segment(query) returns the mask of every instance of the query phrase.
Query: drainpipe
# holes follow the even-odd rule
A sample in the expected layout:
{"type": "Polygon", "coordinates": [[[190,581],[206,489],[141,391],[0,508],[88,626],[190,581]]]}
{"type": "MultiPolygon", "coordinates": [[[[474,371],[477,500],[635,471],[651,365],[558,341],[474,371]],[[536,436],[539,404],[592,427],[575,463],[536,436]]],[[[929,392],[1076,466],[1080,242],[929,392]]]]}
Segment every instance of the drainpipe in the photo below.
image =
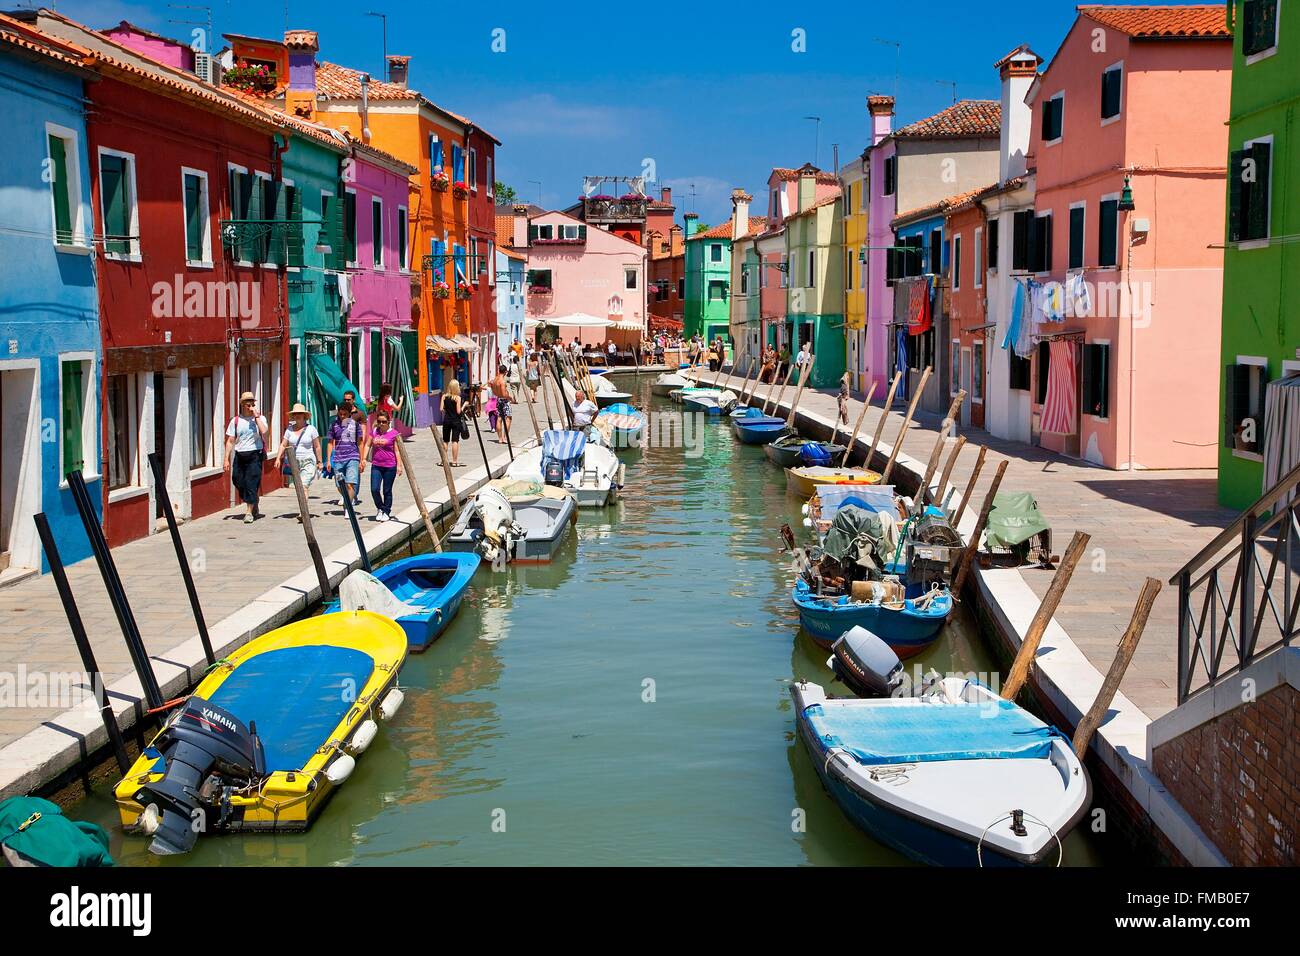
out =
{"type": "Polygon", "coordinates": [[[360,109],[362,126],[362,142],[367,145],[370,143],[371,133],[368,121],[368,87],[370,80],[369,74],[362,73],[360,77],[361,105],[360,109]]]}

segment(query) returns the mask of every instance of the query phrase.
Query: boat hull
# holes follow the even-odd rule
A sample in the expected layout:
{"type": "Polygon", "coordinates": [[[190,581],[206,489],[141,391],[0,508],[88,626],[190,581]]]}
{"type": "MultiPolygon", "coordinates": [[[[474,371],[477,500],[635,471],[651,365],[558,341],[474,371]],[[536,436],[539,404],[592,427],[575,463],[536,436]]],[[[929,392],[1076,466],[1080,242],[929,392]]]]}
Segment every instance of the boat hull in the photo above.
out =
{"type": "MultiPolygon", "coordinates": [[[[802,452],[803,445],[807,442],[793,442],[786,445],[779,441],[766,446],[764,450],[767,457],[780,468],[794,468],[803,465],[802,452]]],[[[823,442],[815,442],[826,449],[832,460],[843,454],[844,447],[823,442]]]]}
{"type": "MultiPolygon", "coordinates": [[[[421,609],[420,613],[394,619],[407,636],[409,650],[416,653],[423,652],[442,634],[460,609],[464,595],[480,562],[476,554],[434,554],[416,555],[390,563],[376,570],[373,575],[390,590],[399,601],[421,609]],[[450,577],[436,589],[423,585],[420,578],[432,575],[444,576],[449,573],[450,577]]],[[[326,614],[338,612],[341,606],[335,600],[323,610],[326,614]]]]}
{"type": "Polygon", "coordinates": [[[597,391],[594,397],[599,408],[605,408],[615,404],[624,403],[629,402],[632,396],[628,393],[616,392],[603,392],[597,391]]]}
{"type": "Polygon", "coordinates": [[[880,637],[902,660],[927,650],[939,636],[952,607],[951,595],[945,594],[935,599],[928,610],[915,610],[911,596],[903,609],[891,609],[878,604],[853,603],[833,604],[827,601],[818,601],[801,579],[792,591],[792,597],[799,614],[801,626],[817,645],[828,650],[836,640],[852,627],[861,626],[880,637]]]}
{"type": "Polygon", "coordinates": [[[786,468],[787,493],[794,496],[805,499],[812,497],[820,485],[869,485],[878,484],[881,476],[877,473],[858,469],[838,469],[835,473],[841,477],[808,474],[803,468],[786,468]]]}
{"type": "MultiPolygon", "coordinates": [[[[507,559],[507,563],[549,563],[553,559],[576,520],[577,503],[571,493],[559,498],[545,498],[532,505],[514,509],[515,521],[524,527],[526,534],[515,540],[507,559]]],[[[484,534],[481,529],[458,525],[444,542],[444,549],[455,552],[476,552],[484,534]]]]}

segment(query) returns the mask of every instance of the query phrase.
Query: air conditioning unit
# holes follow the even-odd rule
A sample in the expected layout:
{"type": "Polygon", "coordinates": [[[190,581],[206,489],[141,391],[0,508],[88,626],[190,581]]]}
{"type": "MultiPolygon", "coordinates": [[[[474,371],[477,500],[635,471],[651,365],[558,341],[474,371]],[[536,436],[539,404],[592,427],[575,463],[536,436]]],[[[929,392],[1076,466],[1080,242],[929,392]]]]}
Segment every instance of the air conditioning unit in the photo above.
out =
{"type": "Polygon", "coordinates": [[[213,56],[207,53],[197,52],[194,55],[194,71],[197,77],[206,83],[213,85],[217,85],[218,66],[213,56]]]}

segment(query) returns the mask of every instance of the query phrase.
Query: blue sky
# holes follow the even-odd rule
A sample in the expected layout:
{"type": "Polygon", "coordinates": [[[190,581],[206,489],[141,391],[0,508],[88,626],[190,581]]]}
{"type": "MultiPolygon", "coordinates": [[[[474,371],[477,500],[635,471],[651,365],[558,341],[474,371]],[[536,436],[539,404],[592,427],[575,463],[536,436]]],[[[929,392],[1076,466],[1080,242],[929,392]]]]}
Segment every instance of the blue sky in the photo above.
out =
{"type": "MultiPolygon", "coordinates": [[[[503,3],[413,4],[384,0],[289,2],[288,25],[320,32],[321,57],[382,76],[381,23],[366,11],[388,14],[388,52],[412,55],[410,84],[449,109],[472,117],[502,140],[496,175],[527,199],[549,207],[566,205],[579,195],[582,175],[638,175],[648,159],[660,184],[672,186],[679,216],[693,207],[708,224],[727,218],[732,187],[760,191],[772,166],[796,166],[813,159],[817,137],[819,166],[831,168],[833,143],[845,162],[863,149],[869,128],[865,96],[898,91],[897,124],[928,116],[952,102],[952,81],[960,97],[997,98],[999,81],[991,63],[1023,41],[1047,59],[1053,54],[1074,18],[1075,2],[1040,0],[1016,5],[956,0],[826,3],[802,12],[791,2],[614,4],[503,3]],[[505,52],[493,52],[493,30],[504,30],[505,52]],[[875,41],[879,38],[901,43],[896,79],[894,48],[875,41]],[[795,52],[795,30],[803,30],[804,52],[795,52]]],[[[169,21],[203,17],[158,0],[65,0],[57,9],[98,29],[126,19],[161,33],[184,38],[191,27],[169,21]]],[[[216,31],[279,37],[286,26],[285,3],[209,0],[216,31]]]]}

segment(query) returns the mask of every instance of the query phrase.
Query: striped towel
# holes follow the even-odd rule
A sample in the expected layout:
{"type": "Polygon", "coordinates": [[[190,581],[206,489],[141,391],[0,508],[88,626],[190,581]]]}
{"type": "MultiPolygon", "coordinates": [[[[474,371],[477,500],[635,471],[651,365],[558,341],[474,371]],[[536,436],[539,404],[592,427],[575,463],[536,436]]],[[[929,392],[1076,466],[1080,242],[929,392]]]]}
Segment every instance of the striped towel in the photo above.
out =
{"type": "Polygon", "coordinates": [[[1041,420],[1041,428],[1043,432],[1065,435],[1075,435],[1078,417],[1074,342],[1066,340],[1054,340],[1049,345],[1050,351],[1047,392],[1041,420]]]}

